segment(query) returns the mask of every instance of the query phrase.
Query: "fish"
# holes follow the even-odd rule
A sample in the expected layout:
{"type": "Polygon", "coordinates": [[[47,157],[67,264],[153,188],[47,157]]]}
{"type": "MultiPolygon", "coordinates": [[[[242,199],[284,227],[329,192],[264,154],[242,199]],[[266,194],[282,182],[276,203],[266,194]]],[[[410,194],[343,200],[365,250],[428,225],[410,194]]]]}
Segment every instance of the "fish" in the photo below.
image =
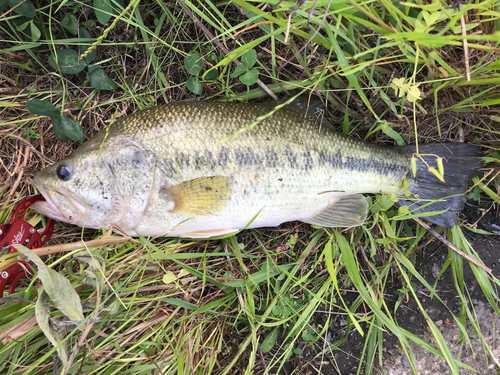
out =
{"type": "Polygon", "coordinates": [[[85,142],[69,156],[36,174],[33,183],[46,200],[35,203],[32,208],[39,213],[56,220],[86,228],[108,228],[113,225],[130,236],[204,238],[229,234],[248,228],[275,227],[285,222],[298,221],[322,227],[354,227],[364,225],[369,209],[365,194],[388,194],[396,198],[399,205],[437,225],[452,227],[458,220],[457,213],[464,208],[466,185],[482,165],[481,153],[478,147],[464,143],[424,144],[410,146],[381,146],[332,130],[332,125],[325,119],[315,115],[316,111],[297,100],[287,105],[223,102],[180,102],[149,108],[121,118],[85,142]]]}

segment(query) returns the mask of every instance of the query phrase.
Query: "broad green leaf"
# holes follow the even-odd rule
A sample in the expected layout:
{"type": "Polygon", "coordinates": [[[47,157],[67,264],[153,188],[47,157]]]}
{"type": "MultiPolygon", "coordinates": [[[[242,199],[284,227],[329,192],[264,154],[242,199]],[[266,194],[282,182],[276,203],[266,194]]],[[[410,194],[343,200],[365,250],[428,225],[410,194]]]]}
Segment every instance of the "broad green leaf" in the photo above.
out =
{"type": "Polygon", "coordinates": [[[58,309],[71,320],[75,321],[79,321],[84,319],[81,302],[79,297],[71,283],[62,275],[54,270],[46,266],[38,256],[24,246],[20,245],[13,245],[18,251],[29,259],[36,265],[38,272],[38,277],[42,283],[45,291],[58,309]]]}
{"type": "Polygon", "coordinates": [[[78,22],[76,18],[73,14],[69,13],[67,13],[63,18],[61,22],[62,27],[67,30],[70,34],[77,35],[78,33],[78,22]]]}
{"type": "Polygon", "coordinates": [[[276,327],[266,336],[261,344],[261,349],[262,353],[266,353],[270,351],[272,349],[276,342],[278,333],[278,328],[276,327]]]}
{"type": "MultiPolygon", "coordinates": [[[[88,64],[89,64],[95,59],[97,50],[95,47],[83,60],[88,64]]],[[[85,27],[80,27],[79,30],[79,36],[82,38],[88,39],[92,38],[92,37],[85,27]]],[[[90,47],[92,42],[85,42],[84,41],[85,45],[80,45],[79,47],[80,55],[83,55],[90,47]]]]}
{"type": "Polygon", "coordinates": [[[101,90],[106,90],[111,91],[117,88],[117,84],[110,78],[103,68],[97,65],[93,65],[89,67],[89,77],[91,82],[91,86],[96,89],[101,90]]]}
{"type": "Polygon", "coordinates": [[[193,93],[197,95],[201,95],[203,92],[203,88],[198,78],[199,77],[190,77],[186,83],[187,88],[193,93]]]}
{"type": "Polygon", "coordinates": [[[252,68],[241,75],[239,77],[240,81],[244,84],[248,86],[250,86],[256,83],[258,79],[258,72],[256,68],[252,68]]]}
{"type": "Polygon", "coordinates": [[[409,215],[410,213],[408,206],[400,206],[398,209],[398,215],[409,215]]]}
{"type": "Polygon", "coordinates": [[[201,72],[203,65],[203,61],[201,55],[197,51],[186,56],[184,60],[184,65],[187,71],[191,74],[197,76],[201,72]]]}
{"type": "Polygon", "coordinates": [[[422,15],[424,19],[427,26],[431,26],[433,25],[439,20],[441,12],[434,12],[430,13],[424,10],[423,12],[422,10],[422,15]]]}
{"type": "Polygon", "coordinates": [[[82,71],[86,67],[86,62],[82,60],[79,60],[79,55],[75,50],[71,49],[65,49],[56,51],[57,57],[57,65],[52,55],[48,60],[50,66],[56,70],[58,65],[62,72],[68,74],[76,74],[82,71]]]}
{"type": "Polygon", "coordinates": [[[203,79],[207,81],[212,81],[216,80],[218,76],[218,72],[217,69],[210,69],[203,77],[203,79]]]}
{"type": "MultiPolygon", "coordinates": [[[[476,22],[472,23],[467,23],[465,27],[465,30],[468,31],[472,30],[480,24],[479,22],[476,22]]],[[[462,26],[460,25],[458,26],[453,27],[453,33],[456,34],[461,34],[462,30],[462,26]]]]}
{"type": "MultiPolygon", "coordinates": [[[[427,32],[428,28],[424,25],[419,20],[415,20],[415,26],[414,31],[417,33],[423,33],[427,32]]],[[[429,28],[430,30],[433,28],[429,28]]]]}
{"type": "Polygon", "coordinates": [[[57,118],[52,118],[52,122],[55,134],[57,138],[61,141],[65,141],[72,140],[79,141],[83,140],[83,133],[81,128],[78,122],[66,116],[62,116],[57,118]]]}
{"type": "Polygon", "coordinates": [[[46,100],[28,100],[26,103],[26,108],[31,112],[38,115],[44,116],[48,116],[52,118],[60,116],[60,112],[53,104],[46,100]]]}
{"type": "Polygon", "coordinates": [[[66,136],[72,140],[77,141],[82,141],[84,137],[83,136],[83,132],[78,122],[77,121],[66,116],[62,116],[61,119],[61,124],[63,129],[66,136]]]}
{"type": "Polygon", "coordinates": [[[7,7],[9,6],[8,1],[4,0],[1,0],[0,3],[0,14],[3,14],[7,7]]]}
{"type": "Polygon", "coordinates": [[[38,290],[38,298],[35,307],[35,315],[38,325],[51,344],[55,347],[57,347],[57,352],[60,359],[63,364],[66,365],[68,361],[68,356],[67,345],[64,341],[64,337],[62,333],[53,328],[49,321],[50,315],[49,311],[50,305],[50,298],[42,286],[38,290]]]}
{"type": "Polygon", "coordinates": [[[404,146],[405,144],[400,134],[393,129],[392,130],[391,123],[390,123],[386,121],[382,121],[380,128],[386,135],[393,139],[397,142],[398,146],[404,146]]]}
{"type": "Polygon", "coordinates": [[[104,25],[105,24],[109,21],[112,15],[113,11],[113,9],[111,5],[111,0],[95,0],[93,1],[94,11],[96,16],[99,22],[104,25]]]}
{"type": "Polygon", "coordinates": [[[61,142],[65,142],[70,140],[70,138],[66,135],[63,127],[62,124],[61,116],[57,117],[52,118],[53,131],[56,136],[61,142]]]}
{"type": "Polygon", "coordinates": [[[253,49],[252,49],[248,51],[243,55],[241,57],[241,61],[244,66],[248,69],[251,69],[255,64],[257,60],[257,52],[253,49]]]}
{"type": "Polygon", "coordinates": [[[28,25],[33,21],[31,20],[20,24],[17,26],[17,30],[21,31],[25,30],[28,25]]]}
{"type": "Polygon", "coordinates": [[[23,1],[21,0],[9,0],[8,2],[10,7],[13,8],[17,6],[14,10],[14,12],[23,16],[31,19],[35,17],[36,13],[36,9],[31,0],[27,0],[20,5],[16,6],[23,1]]]}
{"type": "Polygon", "coordinates": [[[30,22],[30,26],[31,38],[33,42],[35,42],[39,40],[41,35],[41,33],[37,26],[32,22],[30,22]]]}
{"type": "Polygon", "coordinates": [[[388,198],[385,198],[378,202],[378,204],[383,212],[387,210],[393,206],[395,202],[392,200],[388,198]]]}
{"type": "Polygon", "coordinates": [[[235,69],[233,73],[232,73],[230,77],[232,78],[236,78],[247,71],[247,68],[243,65],[238,65],[235,69]]]}
{"type": "Polygon", "coordinates": [[[311,342],[314,341],[316,337],[314,335],[314,329],[309,328],[309,329],[303,331],[301,335],[301,336],[303,340],[311,342]]]}

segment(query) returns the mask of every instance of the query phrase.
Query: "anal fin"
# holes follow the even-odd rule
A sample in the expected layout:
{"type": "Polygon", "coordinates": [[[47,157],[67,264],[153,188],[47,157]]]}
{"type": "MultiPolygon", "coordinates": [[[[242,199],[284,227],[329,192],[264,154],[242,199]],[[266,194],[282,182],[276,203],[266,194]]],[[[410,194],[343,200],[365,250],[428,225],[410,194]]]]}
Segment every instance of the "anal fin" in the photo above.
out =
{"type": "Polygon", "coordinates": [[[223,229],[202,230],[198,231],[194,231],[182,234],[182,237],[193,238],[207,238],[215,236],[220,236],[231,233],[235,233],[239,231],[238,229],[232,228],[221,228],[223,229]]]}
{"type": "Polygon", "coordinates": [[[355,194],[353,195],[341,195],[334,201],[325,208],[319,211],[312,216],[307,218],[299,219],[302,221],[311,224],[324,227],[353,227],[363,225],[364,222],[367,216],[368,208],[368,204],[364,196],[360,194],[355,194]]]}

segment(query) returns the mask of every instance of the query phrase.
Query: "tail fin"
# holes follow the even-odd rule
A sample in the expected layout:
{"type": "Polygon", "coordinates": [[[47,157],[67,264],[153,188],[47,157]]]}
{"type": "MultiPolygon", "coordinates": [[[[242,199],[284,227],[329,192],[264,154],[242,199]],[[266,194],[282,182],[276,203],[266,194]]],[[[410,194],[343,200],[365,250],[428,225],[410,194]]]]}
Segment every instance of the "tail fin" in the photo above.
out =
{"type": "MultiPolygon", "coordinates": [[[[479,173],[478,169],[483,165],[479,148],[475,146],[461,143],[448,143],[444,144],[433,144],[419,145],[419,152],[425,163],[417,156],[416,174],[410,182],[408,189],[418,200],[406,200],[402,199],[398,201],[399,205],[407,205],[413,214],[449,210],[441,214],[427,217],[428,221],[444,227],[452,227],[458,220],[456,211],[462,211],[465,201],[465,190],[470,179],[479,173]],[[443,158],[444,182],[439,180],[434,174],[429,171],[429,166],[438,170],[436,157],[421,154],[436,155],[443,158]],[[428,203],[434,200],[440,200],[436,202],[428,203]]],[[[416,146],[402,146],[402,150],[410,159],[416,152],[416,146]]]]}

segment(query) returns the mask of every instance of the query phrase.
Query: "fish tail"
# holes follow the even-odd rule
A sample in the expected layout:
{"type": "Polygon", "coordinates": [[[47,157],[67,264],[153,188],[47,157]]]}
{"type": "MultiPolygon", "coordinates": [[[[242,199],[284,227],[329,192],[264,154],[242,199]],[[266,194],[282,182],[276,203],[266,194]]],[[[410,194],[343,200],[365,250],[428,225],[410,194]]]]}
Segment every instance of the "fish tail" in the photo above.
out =
{"type": "Polygon", "coordinates": [[[447,210],[440,214],[425,217],[425,219],[435,224],[446,227],[452,227],[458,220],[457,211],[464,209],[466,187],[471,178],[479,174],[478,170],[483,164],[479,147],[462,143],[446,143],[444,144],[434,144],[418,145],[418,155],[415,146],[402,146],[401,151],[410,158],[411,172],[410,184],[407,188],[411,193],[408,198],[398,200],[399,206],[408,206],[412,214],[433,213],[437,211],[447,210]],[[442,180],[436,174],[440,175],[439,158],[442,162],[442,180]]]}

